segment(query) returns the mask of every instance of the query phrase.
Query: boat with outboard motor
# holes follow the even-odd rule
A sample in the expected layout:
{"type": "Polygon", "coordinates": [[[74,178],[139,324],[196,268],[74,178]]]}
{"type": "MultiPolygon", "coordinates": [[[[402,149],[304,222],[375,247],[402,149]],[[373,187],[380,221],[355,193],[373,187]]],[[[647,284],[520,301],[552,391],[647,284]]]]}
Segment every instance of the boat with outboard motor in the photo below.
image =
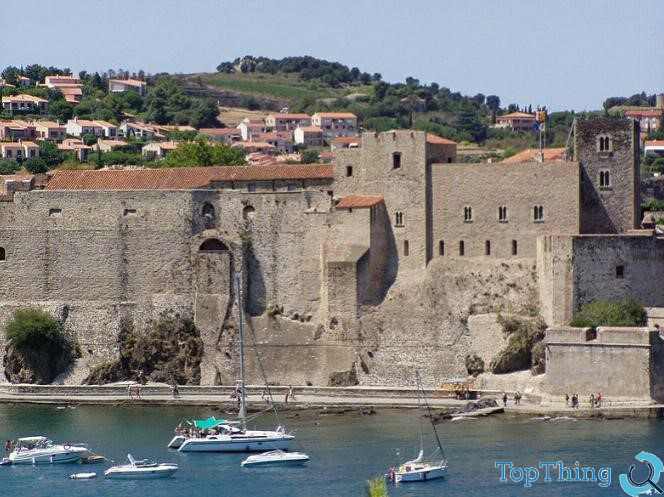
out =
{"type": "Polygon", "coordinates": [[[395,468],[390,468],[387,475],[390,480],[396,483],[405,482],[426,481],[445,477],[447,474],[447,461],[435,426],[434,419],[424,393],[421,383],[419,372],[416,372],[416,376],[419,419],[420,449],[418,457],[414,460],[408,461],[395,468]],[[437,449],[426,460],[424,456],[424,440],[422,422],[421,404],[423,401],[426,406],[428,411],[428,416],[431,423],[437,444],[437,449]],[[440,452],[439,459],[436,455],[440,452]]]}
{"type": "Polygon", "coordinates": [[[113,466],[104,472],[105,477],[109,479],[149,479],[166,478],[171,476],[178,470],[178,465],[173,463],[157,463],[146,460],[135,460],[131,454],[127,455],[129,463],[124,465],[113,466]]]}
{"type": "Polygon", "coordinates": [[[194,421],[194,427],[185,434],[176,431],[176,435],[167,446],[183,452],[238,452],[261,451],[272,449],[288,449],[292,441],[295,437],[291,434],[286,433],[284,427],[279,424],[279,417],[256,349],[257,361],[260,366],[269,399],[270,408],[276,414],[278,426],[275,430],[247,430],[246,390],[245,386],[243,312],[240,282],[236,279],[239,325],[239,337],[240,377],[234,393],[239,403],[239,410],[238,419],[234,421],[218,420],[211,418],[200,421],[194,421]]]}
{"type": "Polygon", "coordinates": [[[254,466],[281,465],[304,465],[309,459],[309,455],[299,452],[288,452],[281,450],[275,450],[250,456],[241,463],[241,467],[254,466]]]}
{"type": "Polygon", "coordinates": [[[77,462],[82,458],[89,453],[88,448],[80,444],[56,444],[44,436],[35,436],[31,437],[19,438],[15,443],[14,447],[8,457],[9,461],[13,464],[55,464],[77,462]]]}

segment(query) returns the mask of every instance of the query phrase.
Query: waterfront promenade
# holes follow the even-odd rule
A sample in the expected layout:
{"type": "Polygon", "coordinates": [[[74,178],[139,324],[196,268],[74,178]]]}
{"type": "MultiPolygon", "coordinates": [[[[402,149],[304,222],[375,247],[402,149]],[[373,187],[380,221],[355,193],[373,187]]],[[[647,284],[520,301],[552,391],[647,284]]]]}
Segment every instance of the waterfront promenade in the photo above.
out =
{"type": "MultiPolygon", "coordinates": [[[[122,382],[118,384],[95,386],[0,384],[0,403],[103,405],[175,405],[214,406],[232,409],[237,403],[231,396],[233,386],[180,386],[178,399],[173,398],[169,385],[153,384],[142,385],[140,400],[134,393],[131,399],[128,394],[128,382],[122,382]]],[[[274,399],[280,410],[333,409],[340,411],[367,408],[385,409],[392,408],[417,408],[416,389],[360,386],[354,387],[295,387],[295,398],[285,402],[285,394],[289,391],[289,386],[275,386],[270,388],[274,399]]],[[[568,408],[564,403],[543,402],[538,396],[524,396],[521,405],[515,405],[511,397],[506,407],[502,406],[501,392],[487,391],[472,392],[481,400],[495,399],[499,407],[467,412],[463,416],[502,414],[515,416],[593,418],[616,419],[630,417],[664,417],[664,404],[650,404],[634,402],[607,402],[600,408],[591,408],[583,404],[579,409],[568,408]]],[[[458,400],[439,390],[430,389],[426,391],[430,407],[452,413],[465,411],[469,402],[478,402],[477,398],[470,400],[458,400]]],[[[255,410],[266,407],[266,401],[262,398],[263,388],[256,386],[247,386],[248,405],[255,410]]]]}

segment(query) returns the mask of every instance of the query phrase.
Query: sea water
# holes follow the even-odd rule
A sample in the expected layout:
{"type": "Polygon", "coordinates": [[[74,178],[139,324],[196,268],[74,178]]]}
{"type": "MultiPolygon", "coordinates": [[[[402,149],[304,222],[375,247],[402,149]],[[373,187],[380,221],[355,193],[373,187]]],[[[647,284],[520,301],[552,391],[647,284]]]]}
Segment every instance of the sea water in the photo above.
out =
{"type": "MultiPolygon", "coordinates": [[[[80,464],[0,466],[0,496],[28,496],[71,497],[85,496],[242,497],[272,496],[277,497],[359,497],[365,495],[366,480],[386,473],[387,469],[416,456],[419,449],[419,428],[417,412],[413,410],[383,410],[374,415],[320,415],[323,410],[284,414],[282,421],[289,430],[295,430],[296,440],[291,449],[306,452],[312,458],[305,467],[285,467],[241,468],[240,464],[247,454],[201,453],[181,453],[165,447],[173,435],[173,429],[181,420],[221,414],[211,408],[147,406],[0,406],[0,436],[3,440],[43,434],[57,442],[85,442],[95,452],[117,463],[124,463],[127,453],[161,462],[176,462],[180,468],[172,479],[137,481],[104,480],[102,471],[112,463],[85,465],[80,464]],[[69,474],[90,471],[98,472],[97,480],[73,481],[68,479],[69,474]]],[[[472,420],[446,421],[437,425],[449,462],[447,479],[389,486],[389,496],[566,496],[625,495],[619,484],[619,474],[626,473],[631,464],[636,464],[635,479],[645,480],[647,473],[633,457],[643,450],[664,457],[664,423],[660,419],[588,420],[544,420],[498,416],[472,420]],[[568,467],[611,468],[611,484],[605,489],[596,482],[558,482],[555,472],[551,482],[545,482],[543,476],[526,488],[523,481],[500,481],[501,473],[496,462],[509,462],[520,468],[536,467],[543,462],[561,462],[568,467]]],[[[424,423],[426,445],[431,449],[434,440],[430,425],[424,423]]],[[[274,417],[265,416],[258,425],[264,428],[275,428],[274,417]]]]}

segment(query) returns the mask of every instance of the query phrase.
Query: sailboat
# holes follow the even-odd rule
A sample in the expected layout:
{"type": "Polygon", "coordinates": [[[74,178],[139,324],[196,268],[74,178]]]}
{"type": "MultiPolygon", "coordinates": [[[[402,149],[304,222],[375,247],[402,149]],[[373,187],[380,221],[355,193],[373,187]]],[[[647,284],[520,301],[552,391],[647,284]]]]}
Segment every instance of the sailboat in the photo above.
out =
{"type": "Polygon", "coordinates": [[[405,482],[426,481],[445,477],[447,473],[447,460],[434,423],[430,408],[425,398],[421,383],[419,372],[416,372],[419,420],[420,448],[419,454],[417,458],[406,462],[402,464],[397,468],[390,468],[388,476],[394,483],[405,482]],[[424,439],[421,406],[423,400],[426,406],[437,444],[437,449],[427,458],[424,457],[424,439]]]}
{"type": "MultiPolygon", "coordinates": [[[[280,423],[275,431],[265,430],[247,430],[247,424],[244,352],[243,310],[239,277],[236,281],[239,315],[240,377],[236,391],[240,401],[238,421],[220,423],[215,426],[214,433],[203,436],[177,436],[169,443],[169,447],[176,448],[182,452],[236,452],[267,451],[275,449],[287,450],[295,436],[286,433],[284,428],[280,423]]],[[[271,404],[279,423],[279,417],[271,395],[269,387],[264,377],[271,404]]]]}

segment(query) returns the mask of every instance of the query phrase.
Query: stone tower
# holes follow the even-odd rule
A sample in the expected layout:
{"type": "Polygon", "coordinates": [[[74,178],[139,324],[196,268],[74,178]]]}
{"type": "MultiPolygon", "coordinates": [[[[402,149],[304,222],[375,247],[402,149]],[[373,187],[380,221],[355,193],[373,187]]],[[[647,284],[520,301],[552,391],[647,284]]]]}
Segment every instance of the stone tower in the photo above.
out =
{"type": "Polygon", "coordinates": [[[638,227],[639,217],[640,182],[639,161],[639,123],[625,119],[611,118],[598,118],[596,119],[576,119],[574,126],[574,158],[581,164],[581,233],[622,233],[638,227]]]}

